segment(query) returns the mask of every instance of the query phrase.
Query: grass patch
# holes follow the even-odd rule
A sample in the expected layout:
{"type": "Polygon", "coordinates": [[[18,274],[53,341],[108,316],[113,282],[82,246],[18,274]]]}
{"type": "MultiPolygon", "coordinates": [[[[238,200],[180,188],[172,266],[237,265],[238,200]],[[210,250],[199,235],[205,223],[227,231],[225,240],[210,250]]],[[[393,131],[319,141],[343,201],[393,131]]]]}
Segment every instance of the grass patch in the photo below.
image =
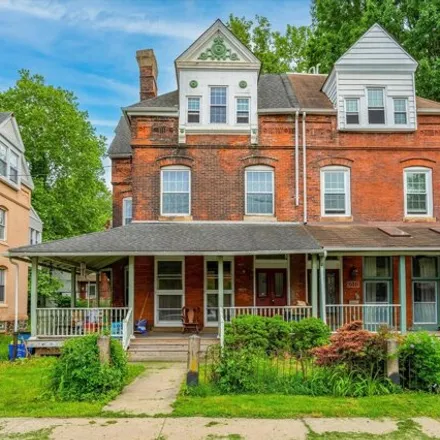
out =
{"type": "Polygon", "coordinates": [[[32,431],[24,433],[19,433],[6,435],[1,438],[4,440],[50,440],[50,436],[52,432],[53,428],[47,428],[45,429],[38,430],[36,431],[32,431]]]}
{"type": "Polygon", "coordinates": [[[12,340],[12,336],[8,335],[0,335],[0,361],[8,360],[8,346],[9,344],[12,340]]]}
{"type": "MultiPolygon", "coordinates": [[[[0,417],[92,417],[101,415],[102,409],[109,399],[93,402],[63,402],[56,400],[49,391],[50,373],[55,361],[55,358],[35,358],[26,360],[19,360],[14,363],[6,362],[0,362],[0,417]]],[[[144,371],[146,367],[144,364],[129,364],[129,373],[127,384],[144,371]]]]}
{"type": "Polygon", "coordinates": [[[359,433],[343,433],[329,432],[322,434],[318,434],[310,432],[306,440],[433,440],[435,439],[422,433],[419,426],[413,420],[406,420],[404,421],[398,422],[398,430],[388,434],[378,435],[359,433]]]}
{"type": "Polygon", "coordinates": [[[246,395],[214,395],[202,397],[194,396],[187,396],[181,393],[174,405],[173,416],[236,417],[259,418],[279,418],[314,417],[365,417],[376,418],[389,417],[398,419],[423,416],[435,418],[440,418],[440,395],[411,392],[393,395],[352,398],[297,396],[276,394],[246,395]]]}

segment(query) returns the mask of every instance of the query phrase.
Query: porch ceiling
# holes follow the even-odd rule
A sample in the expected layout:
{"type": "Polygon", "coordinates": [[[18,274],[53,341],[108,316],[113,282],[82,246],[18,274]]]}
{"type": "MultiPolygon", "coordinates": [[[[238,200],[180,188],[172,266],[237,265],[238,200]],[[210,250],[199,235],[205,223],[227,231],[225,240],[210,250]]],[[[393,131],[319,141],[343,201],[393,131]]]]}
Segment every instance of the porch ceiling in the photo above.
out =
{"type": "Polygon", "coordinates": [[[436,224],[411,224],[397,225],[383,224],[379,223],[374,225],[307,225],[308,229],[313,237],[319,242],[324,249],[330,252],[342,252],[346,253],[363,252],[414,253],[422,251],[427,252],[440,253],[440,229],[436,228],[436,224]]]}
{"type": "Polygon", "coordinates": [[[230,222],[138,222],[104,231],[71,238],[12,249],[8,252],[10,257],[25,258],[33,257],[75,265],[84,262],[88,267],[97,268],[103,267],[118,259],[133,255],[226,255],[304,253],[322,253],[322,248],[302,224],[290,223],[264,223],[230,222]]]}

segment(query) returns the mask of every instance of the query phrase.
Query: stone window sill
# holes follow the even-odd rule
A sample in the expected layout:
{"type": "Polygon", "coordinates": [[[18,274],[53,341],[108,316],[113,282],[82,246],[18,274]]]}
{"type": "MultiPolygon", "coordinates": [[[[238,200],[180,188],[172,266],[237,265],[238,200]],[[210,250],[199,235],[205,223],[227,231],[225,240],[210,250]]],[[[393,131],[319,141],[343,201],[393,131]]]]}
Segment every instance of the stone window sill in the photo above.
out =
{"type": "Polygon", "coordinates": [[[244,221],[253,222],[276,222],[277,220],[278,219],[274,216],[267,215],[269,216],[263,215],[245,215],[243,218],[244,221]]]}
{"type": "Polygon", "coordinates": [[[435,222],[438,220],[434,217],[420,216],[410,216],[408,217],[404,217],[403,221],[406,222],[415,222],[420,223],[418,222],[423,222],[430,223],[435,222]]]}
{"type": "Polygon", "coordinates": [[[159,221],[192,221],[193,219],[194,218],[190,215],[188,216],[161,216],[159,217],[159,221]]]}
{"type": "Polygon", "coordinates": [[[353,217],[351,216],[321,216],[320,220],[324,222],[351,222],[353,221],[353,217]]]}

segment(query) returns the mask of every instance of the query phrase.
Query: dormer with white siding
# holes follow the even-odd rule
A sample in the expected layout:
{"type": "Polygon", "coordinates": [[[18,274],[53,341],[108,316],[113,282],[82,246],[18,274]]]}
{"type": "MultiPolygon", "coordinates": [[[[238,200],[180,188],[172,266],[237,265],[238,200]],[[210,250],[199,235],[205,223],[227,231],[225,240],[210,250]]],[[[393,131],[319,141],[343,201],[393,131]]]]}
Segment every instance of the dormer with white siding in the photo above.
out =
{"type": "Polygon", "coordinates": [[[413,131],[417,128],[414,74],[418,64],[380,25],[375,24],[336,62],[333,69],[323,86],[322,90],[329,98],[337,110],[339,130],[348,131],[413,131]]]}
{"type": "Polygon", "coordinates": [[[251,134],[252,141],[256,143],[258,126],[257,111],[257,85],[260,66],[260,62],[227,28],[221,21],[218,20],[205,32],[181,55],[175,61],[179,93],[179,142],[184,143],[186,134],[251,134]]]}

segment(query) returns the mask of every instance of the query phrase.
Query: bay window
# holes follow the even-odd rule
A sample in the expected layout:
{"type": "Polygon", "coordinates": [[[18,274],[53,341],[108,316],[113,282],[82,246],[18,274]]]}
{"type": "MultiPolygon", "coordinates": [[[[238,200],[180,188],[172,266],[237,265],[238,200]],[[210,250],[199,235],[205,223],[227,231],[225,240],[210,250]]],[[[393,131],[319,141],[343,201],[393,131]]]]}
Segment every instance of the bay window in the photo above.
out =
{"type": "Polygon", "coordinates": [[[129,197],[123,199],[123,225],[131,224],[132,220],[132,199],[133,198],[129,197]]]}
{"type": "Polygon", "coordinates": [[[210,123],[227,123],[227,87],[210,87],[210,123]]]}
{"type": "MultiPolygon", "coordinates": [[[[205,260],[205,305],[206,311],[205,313],[207,325],[218,322],[218,307],[219,303],[218,280],[218,260],[205,260]]],[[[223,271],[224,307],[233,307],[233,260],[229,260],[225,259],[223,263],[223,271]]]]}
{"type": "Polygon", "coordinates": [[[199,123],[200,121],[200,98],[198,97],[188,97],[188,102],[187,100],[188,105],[187,122],[190,123],[199,123]]]}
{"type": "Polygon", "coordinates": [[[156,260],[156,278],[155,282],[156,300],[156,322],[180,325],[184,293],[184,262],[183,258],[177,258],[175,259],[160,259],[156,260]]]}
{"type": "Polygon", "coordinates": [[[190,173],[190,169],[182,166],[169,166],[171,167],[166,167],[161,170],[161,215],[176,216],[190,215],[191,182],[190,173]]]}
{"type": "Polygon", "coordinates": [[[346,124],[359,124],[359,99],[357,98],[348,98],[345,100],[346,120],[346,124]]]}
{"type": "Polygon", "coordinates": [[[407,99],[398,98],[394,98],[394,123],[397,125],[401,125],[401,124],[405,125],[408,123],[407,118],[407,99]]]}
{"type": "Polygon", "coordinates": [[[7,175],[7,149],[5,145],[0,144],[0,176],[6,177],[7,175]]]}
{"type": "Polygon", "coordinates": [[[10,169],[9,173],[10,177],[10,180],[15,183],[18,183],[19,167],[19,156],[11,150],[10,155],[10,169]]]}
{"type": "Polygon", "coordinates": [[[236,103],[236,120],[237,124],[248,124],[249,122],[250,100],[249,98],[237,98],[236,103]]]}
{"type": "Polygon", "coordinates": [[[385,124],[385,116],[384,93],[384,88],[367,88],[368,108],[368,116],[369,124],[385,124]]]}
{"type": "Polygon", "coordinates": [[[0,209],[0,240],[6,240],[6,210],[1,208],[0,209]]]}

